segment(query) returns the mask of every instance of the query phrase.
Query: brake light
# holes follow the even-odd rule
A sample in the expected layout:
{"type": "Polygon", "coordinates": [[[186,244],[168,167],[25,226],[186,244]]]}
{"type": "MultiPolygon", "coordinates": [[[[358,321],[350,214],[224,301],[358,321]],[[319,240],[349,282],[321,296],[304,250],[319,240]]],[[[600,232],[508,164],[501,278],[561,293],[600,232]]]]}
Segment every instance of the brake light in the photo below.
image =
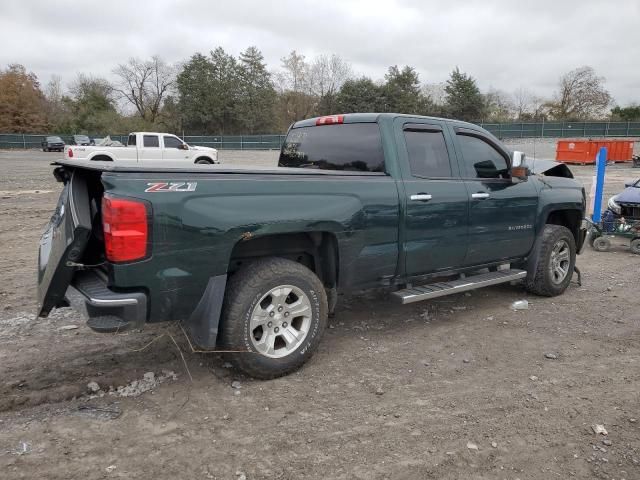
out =
{"type": "Polygon", "coordinates": [[[102,218],[106,257],[110,262],[127,262],[141,259],[147,256],[148,248],[148,210],[145,202],[112,197],[105,194],[102,200],[102,218]]]}
{"type": "Polygon", "coordinates": [[[332,115],[328,116],[325,116],[321,117],[316,120],[316,126],[323,125],[339,124],[343,124],[344,122],[344,115],[332,115]]]}
{"type": "Polygon", "coordinates": [[[68,154],[69,158],[73,158],[73,151],[70,147],[68,150],[68,154]]]}

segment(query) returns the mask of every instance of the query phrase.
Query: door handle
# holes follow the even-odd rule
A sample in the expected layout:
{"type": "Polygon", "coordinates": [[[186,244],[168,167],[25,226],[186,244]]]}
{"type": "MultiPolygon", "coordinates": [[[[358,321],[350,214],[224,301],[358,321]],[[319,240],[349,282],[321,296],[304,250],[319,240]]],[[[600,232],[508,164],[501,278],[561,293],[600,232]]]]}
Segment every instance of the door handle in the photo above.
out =
{"type": "Polygon", "coordinates": [[[432,199],[432,195],[423,193],[418,193],[420,194],[412,194],[409,198],[413,201],[428,201],[432,199]]]}
{"type": "Polygon", "coordinates": [[[490,197],[490,194],[485,192],[480,192],[476,193],[473,193],[471,196],[472,199],[477,199],[479,200],[486,199],[490,197]]]}

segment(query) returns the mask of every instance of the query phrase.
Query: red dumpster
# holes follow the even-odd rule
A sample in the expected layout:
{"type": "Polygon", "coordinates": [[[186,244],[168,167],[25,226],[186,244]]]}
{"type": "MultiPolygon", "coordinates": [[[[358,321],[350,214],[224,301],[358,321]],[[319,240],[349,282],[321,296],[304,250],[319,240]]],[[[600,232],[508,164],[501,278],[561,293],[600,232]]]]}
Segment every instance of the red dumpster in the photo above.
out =
{"type": "Polygon", "coordinates": [[[607,157],[608,161],[619,162],[628,162],[632,160],[634,142],[629,140],[580,140],[561,140],[557,142],[556,155],[556,161],[565,163],[582,164],[594,164],[598,152],[601,147],[607,147],[607,157]]]}

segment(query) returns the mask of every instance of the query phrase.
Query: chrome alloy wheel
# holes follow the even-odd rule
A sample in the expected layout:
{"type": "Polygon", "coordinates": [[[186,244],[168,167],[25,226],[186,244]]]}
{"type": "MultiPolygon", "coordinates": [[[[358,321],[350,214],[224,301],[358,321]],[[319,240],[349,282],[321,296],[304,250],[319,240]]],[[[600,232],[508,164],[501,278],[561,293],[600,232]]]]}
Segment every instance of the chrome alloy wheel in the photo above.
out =
{"type": "Polygon", "coordinates": [[[264,295],[254,308],[250,319],[250,337],[253,345],[260,354],[272,358],[282,358],[292,353],[302,344],[309,331],[312,318],[311,302],[307,296],[300,288],[290,285],[282,285],[274,288],[264,295]]]}
{"type": "Polygon", "coordinates": [[[570,261],[570,248],[566,240],[561,239],[555,244],[551,253],[549,268],[550,270],[552,283],[561,284],[566,278],[569,273],[570,261]]]}

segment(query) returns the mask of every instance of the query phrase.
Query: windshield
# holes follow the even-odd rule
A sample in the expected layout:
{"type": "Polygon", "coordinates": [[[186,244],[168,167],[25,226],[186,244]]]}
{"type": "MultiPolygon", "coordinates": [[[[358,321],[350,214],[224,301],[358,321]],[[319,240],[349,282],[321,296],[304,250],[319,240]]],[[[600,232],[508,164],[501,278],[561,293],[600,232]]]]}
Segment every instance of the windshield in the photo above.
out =
{"type": "Polygon", "coordinates": [[[78,141],[89,141],[89,137],[88,136],[80,135],[76,135],[75,138],[78,141]]]}
{"type": "Polygon", "coordinates": [[[62,142],[62,139],[60,137],[55,136],[51,136],[46,138],[46,140],[50,142],[62,142]]]}

